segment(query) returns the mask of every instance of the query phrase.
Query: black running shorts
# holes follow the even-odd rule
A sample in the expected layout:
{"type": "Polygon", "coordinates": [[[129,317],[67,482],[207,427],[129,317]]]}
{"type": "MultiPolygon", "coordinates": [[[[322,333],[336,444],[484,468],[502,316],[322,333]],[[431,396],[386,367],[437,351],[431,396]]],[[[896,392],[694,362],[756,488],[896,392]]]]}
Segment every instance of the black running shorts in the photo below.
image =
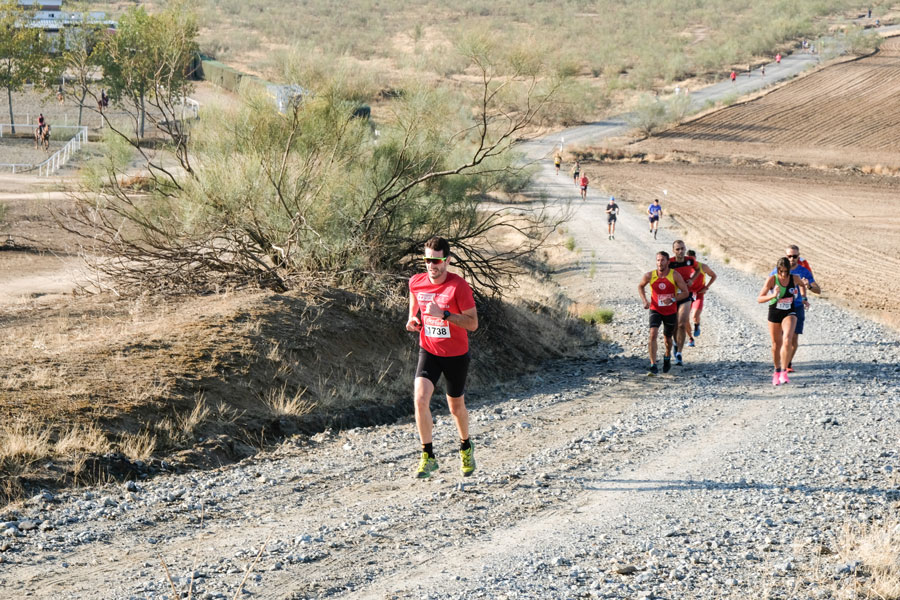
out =
{"type": "Polygon", "coordinates": [[[768,321],[772,323],[781,323],[786,317],[791,316],[797,317],[797,313],[793,307],[787,310],[782,310],[778,309],[770,305],[768,313],[768,321]]]}
{"type": "Polygon", "coordinates": [[[655,311],[651,310],[649,312],[649,328],[659,328],[662,324],[665,337],[672,337],[677,323],[677,312],[670,315],[663,315],[655,311]]]}
{"type": "Polygon", "coordinates": [[[429,379],[435,387],[442,373],[445,377],[447,395],[454,398],[463,396],[465,392],[467,374],[470,361],[469,352],[463,355],[451,357],[441,357],[430,353],[424,349],[420,348],[415,378],[422,377],[429,379]]]}

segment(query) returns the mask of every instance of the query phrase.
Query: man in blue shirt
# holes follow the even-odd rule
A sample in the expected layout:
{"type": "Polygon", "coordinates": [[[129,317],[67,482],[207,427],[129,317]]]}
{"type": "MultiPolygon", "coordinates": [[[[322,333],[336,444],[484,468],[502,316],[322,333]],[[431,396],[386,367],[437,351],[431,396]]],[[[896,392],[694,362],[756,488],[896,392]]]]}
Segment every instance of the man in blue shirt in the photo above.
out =
{"type": "MultiPolygon", "coordinates": [[[[807,287],[811,291],[816,294],[822,293],[820,287],[815,281],[813,275],[810,269],[800,264],[800,253],[797,245],[789,245],[786,250],[786,257],[791,261],[791,275],[795,275],[799,277],[807,287]]],[[[802,334],[805,320],[805,310],[803,306],[803,301],[807,299],[799,296],[794,298],[794,306],[797,316],[797,321],[792,341],[792,346],[789,355],[789,360],[786,370],[793,373],[792,360],[797,350],[799,339],[799,334],[802,334]]],[[[770,275],[775,274],[777,270],[773,270],[770,275]]]]}
{"type": "Polygon", "coordinates": [[[650,231],[656,240],[659,221],[662,215],[662,209],[657,198],[653,202],[648,208],[647,213],[649,216],[650,231]]]}

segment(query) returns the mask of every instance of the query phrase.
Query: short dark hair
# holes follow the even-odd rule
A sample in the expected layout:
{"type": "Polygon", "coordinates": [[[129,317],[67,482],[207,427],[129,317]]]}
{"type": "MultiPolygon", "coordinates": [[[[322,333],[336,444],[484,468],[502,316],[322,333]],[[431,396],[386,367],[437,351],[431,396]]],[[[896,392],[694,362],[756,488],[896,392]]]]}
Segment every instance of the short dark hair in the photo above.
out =
{"type": "Polygon", "coordinates": [[[688,249],[686,253],[687,255],[692,257],[696,257],[696,254],[695,250],[692,249],[688,249]]]}
{"type": "Polygon", "coordinates": [[[670,257],[670,255],[665,251],[659,251],[658,253],[657,251],[657,256],[661,256],[660,255],[664,257],[668,260],[670,257]]]}
{"type": "Polygon", "coordinates": [[[444,257],[450,256],[450,246],[448,241],[441,237],[435,236],[426,241],[424,247],[436,251],[442,251],[444,257]]]}

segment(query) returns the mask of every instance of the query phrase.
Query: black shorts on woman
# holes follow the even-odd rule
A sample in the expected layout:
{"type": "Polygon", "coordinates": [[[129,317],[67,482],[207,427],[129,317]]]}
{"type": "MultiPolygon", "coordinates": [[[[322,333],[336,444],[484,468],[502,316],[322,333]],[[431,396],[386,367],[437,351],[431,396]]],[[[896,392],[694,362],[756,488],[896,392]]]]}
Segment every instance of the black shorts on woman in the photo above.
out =
{"type": "Polygon", "coordinates": [[[467,374],[470,361],[470,356],[468,352],[462,355],[450,357],[444,357],[435,355],[420,347],[415,377],[423,377],[429,379],[435,387],[442,373],[445,377],[446,385],[446,395],[455,398],[462,397],[465,393],[467,374]]]}

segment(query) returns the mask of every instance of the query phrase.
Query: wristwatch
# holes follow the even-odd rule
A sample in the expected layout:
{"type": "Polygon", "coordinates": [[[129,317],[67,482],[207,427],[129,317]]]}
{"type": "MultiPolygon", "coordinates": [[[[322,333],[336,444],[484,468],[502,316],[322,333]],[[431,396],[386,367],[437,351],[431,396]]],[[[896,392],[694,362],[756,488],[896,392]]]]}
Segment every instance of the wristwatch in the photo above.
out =
{"type": "Polygon", "coordinates": [[[449,316],[451,316],[452,313],[450,311],[446,310],[444,310],[443,315],[444,320],[448,320],[449,316]]]}

